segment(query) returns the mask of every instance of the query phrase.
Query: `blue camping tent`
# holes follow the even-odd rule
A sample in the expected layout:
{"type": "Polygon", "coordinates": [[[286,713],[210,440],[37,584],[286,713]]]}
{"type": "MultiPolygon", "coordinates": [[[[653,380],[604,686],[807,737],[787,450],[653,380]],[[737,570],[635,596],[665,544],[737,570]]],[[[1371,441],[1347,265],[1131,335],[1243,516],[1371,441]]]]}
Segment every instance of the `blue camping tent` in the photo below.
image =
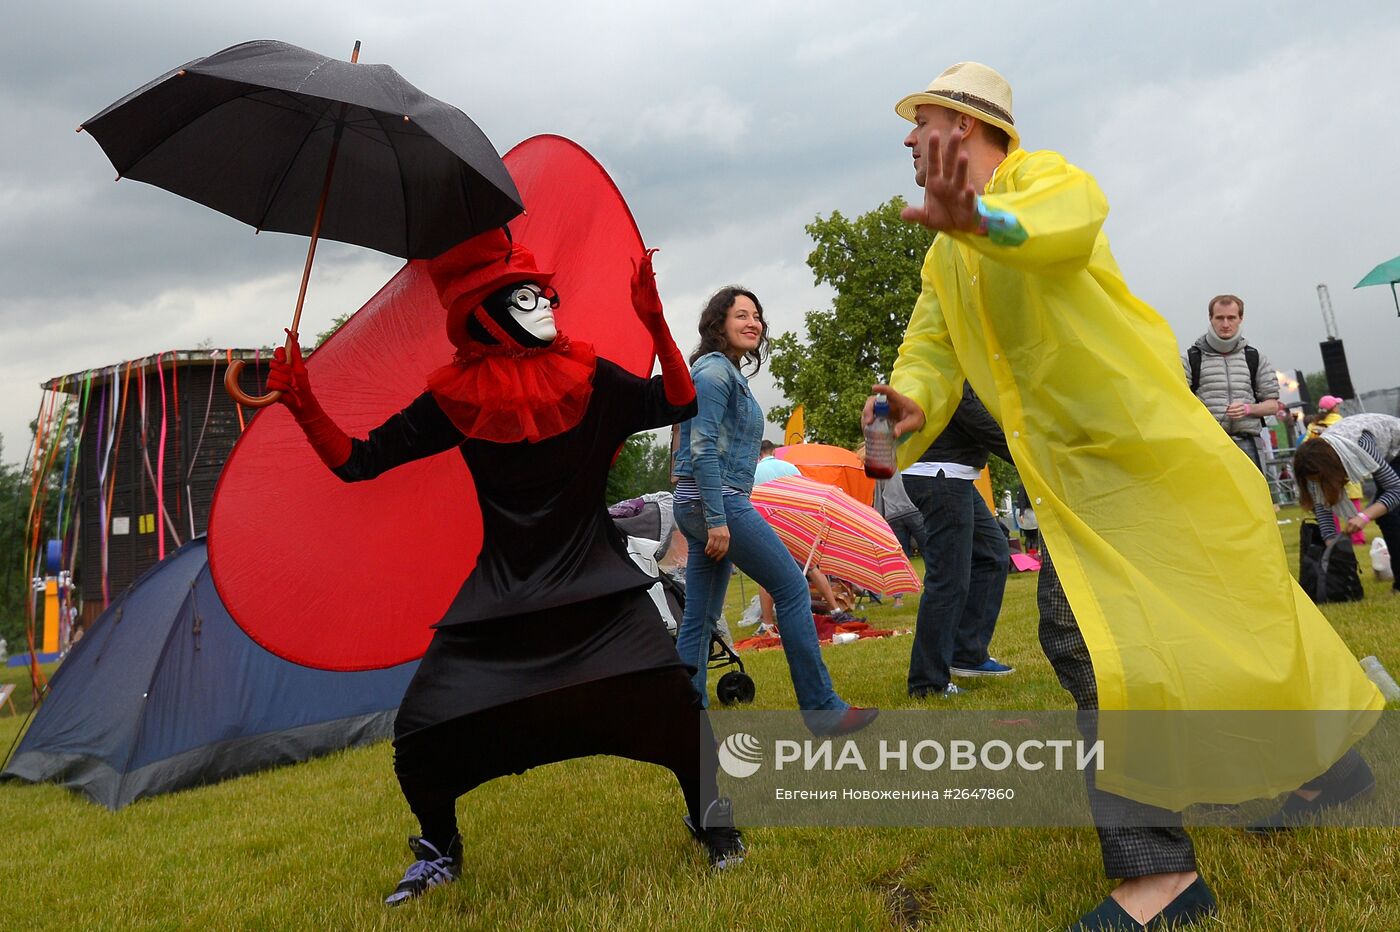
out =
{"type": "Polygon", "coordinates": [[[243,634],[221,603],[210,576],[204,539],[187,543],[143,575],[100,616],[55,672],[49,694],[1,777],[53,782],[78,790],[113,810],[138,799],[215,781],[381,739],[391,735],[394,715],[418,663],[365,672],[331,672],[297,666],[270,653],[243,634]]]}

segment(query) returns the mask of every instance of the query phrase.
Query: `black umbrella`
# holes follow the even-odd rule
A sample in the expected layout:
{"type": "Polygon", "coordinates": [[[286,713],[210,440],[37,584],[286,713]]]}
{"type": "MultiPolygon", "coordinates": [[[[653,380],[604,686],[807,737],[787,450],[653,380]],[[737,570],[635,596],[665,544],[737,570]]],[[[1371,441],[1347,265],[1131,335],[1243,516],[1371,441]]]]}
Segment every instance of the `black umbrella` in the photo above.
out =
{"type": "MultiPolygon", "coordinates": [[[[523,210],[518,190],[489,140],[464,113],[417,90],[388,65],[357,64],[359,42],[349,63],[284,43],[264,40],[240,44],[177,68],[116,102],[80,126],[97,140],[122,177],[152,183],[262,229],[312,236],[291,331],[296,333],[316,245],[320,237],[361,245],[404,258],[430,258],[474,234],[502,225],[523,210]]],[[[277,392],[255,399],[237,390],[237,368],[225,382],[241,403],[259,406],[275,402],[277,392]]]]}

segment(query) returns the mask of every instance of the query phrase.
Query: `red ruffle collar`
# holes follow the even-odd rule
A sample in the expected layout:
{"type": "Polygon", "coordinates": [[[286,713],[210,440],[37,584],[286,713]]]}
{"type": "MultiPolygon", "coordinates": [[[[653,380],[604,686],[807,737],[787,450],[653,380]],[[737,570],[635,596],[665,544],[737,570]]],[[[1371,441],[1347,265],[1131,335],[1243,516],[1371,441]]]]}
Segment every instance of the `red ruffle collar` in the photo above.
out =
{"type": "Polygon", "coordinates": [[[454,362],[433,371],[428,378],[428,387],[444,412],[465,437],[500,443],[536,442],[565,432],[580,423],[591,396],[597,355],[590,344],[573,342],[561,332],[548,347],[524,348],[509,342],[491,346],[473,341],[460,347],[454,362]]]}

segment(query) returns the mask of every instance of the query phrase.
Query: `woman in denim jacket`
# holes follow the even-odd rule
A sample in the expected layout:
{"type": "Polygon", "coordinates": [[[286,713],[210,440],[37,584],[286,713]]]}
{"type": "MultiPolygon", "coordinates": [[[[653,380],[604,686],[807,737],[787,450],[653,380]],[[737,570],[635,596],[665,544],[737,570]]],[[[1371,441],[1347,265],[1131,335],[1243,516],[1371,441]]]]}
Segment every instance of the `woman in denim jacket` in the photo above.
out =
{"type": "Polygon", "coordinates": [[[700,344],[689,360],[699,403],[696,417],[682,424],[676,460],[675,518],[690,545],[686,573],[686,605],[676,644],[683,663],[694,669],[693,684],[707,707],[707,661],[715,621],[720,615],[734,564],[773,595],[784,650],[799,706],[805,711],[831,714],[807,719],[813,730],[828,734],[850,732],[873,720],[876,710],[851,707],[835,693],[820,653],[806,579],[787,549],[749,502],[763,429],[763,413],[752,395],[740,363],[751,363],[755,373],[767,352],[767,328],[757,296],[741,287],[727,286],[711,297],[699,320],[700,344]]]}

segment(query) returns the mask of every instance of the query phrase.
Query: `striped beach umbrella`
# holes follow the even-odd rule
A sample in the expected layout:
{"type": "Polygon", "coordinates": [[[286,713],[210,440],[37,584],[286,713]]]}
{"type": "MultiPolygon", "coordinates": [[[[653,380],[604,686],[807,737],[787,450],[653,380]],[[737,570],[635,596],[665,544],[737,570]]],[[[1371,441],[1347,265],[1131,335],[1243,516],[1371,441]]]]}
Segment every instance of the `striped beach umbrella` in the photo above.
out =
{"type": "Polygon", "coordinates": [[[753,488],[751,502],[776,532],[793,556],[806,567],[814,566],[823,573],[881,594],[900,594],[920,591],[920,583],[887,522],[872,508],[857,501],[840,489],[799,475],[775,479],[753,488]]]}

